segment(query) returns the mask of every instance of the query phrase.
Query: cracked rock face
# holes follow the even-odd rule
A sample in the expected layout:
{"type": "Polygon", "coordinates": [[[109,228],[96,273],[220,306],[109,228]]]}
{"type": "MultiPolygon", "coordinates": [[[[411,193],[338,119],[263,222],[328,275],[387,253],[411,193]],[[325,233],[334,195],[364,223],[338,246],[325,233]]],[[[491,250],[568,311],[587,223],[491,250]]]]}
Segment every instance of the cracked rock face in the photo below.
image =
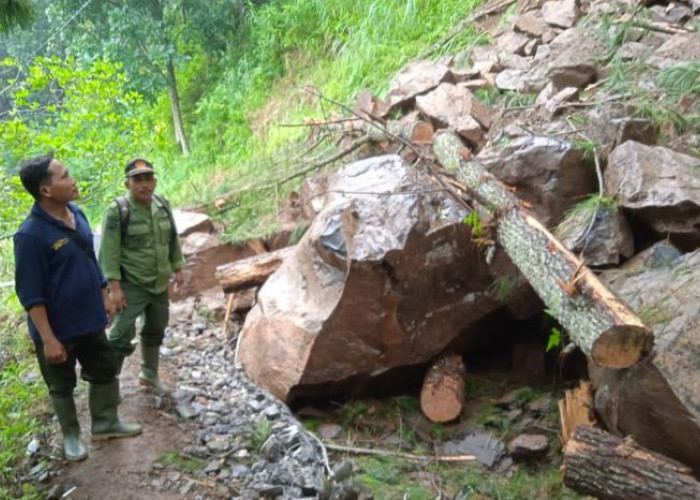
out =
{"type": "Polygon", "coordinates": [[[407,165],[398,156],[384,156],[354,163],[320,183],[327,191],[315,195],[311,203],[318,212],[311,226],[293,253],[260,290],[257,304],[248,315],[241,334],[239,359],[250,378],[282,399],[287,399],[292,388],[346,380],[352,377],[372,377],[395,367],[425,362],[438,353],[469,326],[501,305],[487,291],[492,278],[472,243],[469,228],[460,222],[466,210],[446,197],[426,175],[407,165]]]}
{"type": "Polygon", "coordinates": [[[643,222],[660,235],[669,235],[678,243],[684,245],[696,245],[700,240],[700,169],[700,160],[695,157],[676,152],[663,147],[652,147],[633,141],[627,141],[613,150],[605,174],[606,191],[619,197],[621,207],[630,212],[634,218],[643,222]]]}

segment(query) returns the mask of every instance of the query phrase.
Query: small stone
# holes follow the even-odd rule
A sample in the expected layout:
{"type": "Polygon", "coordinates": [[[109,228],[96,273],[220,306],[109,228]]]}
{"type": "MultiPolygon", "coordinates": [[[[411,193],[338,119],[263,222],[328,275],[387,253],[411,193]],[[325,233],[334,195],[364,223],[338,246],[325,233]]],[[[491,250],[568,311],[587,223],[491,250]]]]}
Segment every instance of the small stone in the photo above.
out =
{"type": "Polygon", "coordinates": [[[262,409],[263,405],[260,401],[254,400],[249,400],[248,403],[249,409],[250,407],[253,411],[258,412],[262,409]]]}
{"type": "Polygon", "coordinates": [[[280,416],[280,412],[279,408],[275,405],[271,405],[267,407],[266,407],[264,411],[265,416],[270,420],[274,420],[278,418],[280,416]]]}
{"type": "Polygon", "coordinates": [[[179,403],[176,407],[177,411],[181,418],[188,419],[194,418],[197,414],[190,405],[183,403],[179,403]]]}
{"type": "Polygon", "coordinates": [[[219,460],[211,460],[207,465],[204,470],[205,473],[212,473],[217,472],[221,470],[221,464],[219,460]]]}
{"type": "Polygon", "coordinates": [[[510,455],[515,459],[528,459],[539,458],[545,455],[548,449],[548,444],[546,436],[539,434],[521,434],[508,443],[508,450],[510,455]]]}
{"type": "Polygon", "coordinates": [[[40,445],[38,440],[37,438],[33,438],[28,444],[26,448],[26,454],[30,456],[36,454],[39,449],[40,445]]]}
{"type": "Polygon", "coordinates": [[[235,478],[243,478],[249,475],[250,473],[250,469],[244,465],[239,464],[235,464],[231,469],[231,476],[235,478]]]}
{"type": "Polygon", "coordinates": [[[228,436],[221,436],[217,435],[211,440],[207,444],[207,448],[213,452],[221,452],[225,451],[229,449],[229,440],[228,436]]]}
{"type": "Polygon", "coordinates": [[[344,430],[340,425],[333,423],[324,423],[320,424],[317,430],[318,435],[323,439],[328,440],[341,439],[344,434],[344,430]]]}
{"type": "Polygon", "coordinates": [[[167,477],[170,481],[174,482],[178,482],[179,481],[181,477],[181,473],[180,473],[176,471],[173,471],[168,473],[167,477]]]}

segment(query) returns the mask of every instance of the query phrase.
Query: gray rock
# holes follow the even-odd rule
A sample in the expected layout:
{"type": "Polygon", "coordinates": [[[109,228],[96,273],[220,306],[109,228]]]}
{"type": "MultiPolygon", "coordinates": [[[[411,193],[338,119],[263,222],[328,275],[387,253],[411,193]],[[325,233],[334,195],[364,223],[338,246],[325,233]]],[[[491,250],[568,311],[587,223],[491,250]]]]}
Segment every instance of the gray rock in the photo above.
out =
{"type": "Polygon", "coordinates": [[[512,439],[508,444],[508,450],[510,455],[515,459],[519,459],[524,460],[540,458],[546,454],[548,449],[548,444],[546,436],[538,434],[522,434],[512,439]]]}
{"type": "Polygon", "coordinates": [[[556,36],[549,45],[551,52],[548,59],[548,75],[557,91],[569,87],[582,88],[596,79],[596,72],[598,63],[597,59],[604,53],[604,47],[592,34],[582,28],[571,28],[556,36]]]}
{"type": "Polygon", "coordinates": [[[189,419],[193,418],[197,416],[197,412],[193,409],[191,405],[184,403],[178,403],[176,407],[177,411],[181,418],[189,419]]]}
{"type": "Polygon", "coordinates": [[[659,47],[647,61],[652,67],[663,69],[682,66],[694,62],[700,62],[700,32],[692,33],[681,33],[674,35],[659,47]]]}
{"type": "Polygon", "coordinates": [[[595,174],[583,161],[582,152],[576,149],[569,142],[546,137],[524,137],[516,139],[499,149],[490,148],[481,152],[477,157],[495,176],[508,185],[515,187],[519,198],[532,204],[532,210],[536,217],[546,226],[550,227],[559,222],[565,210],[577,199],[595,190],[595,174]]]}
{"type": "Polygon", "coordinates": [[[568,215],[557,227],[555,234],[566,247],[577,255],[583,254],[587,266],[594,267],[608,267],[612,265],[618,265],[622,260],[632,257],[634,250],[634,238],[631,228],[624,215],[616,208],[599,204],[589,206],[587,210],[578,210],[568,215]]]}
{"type": "Polygon", "coordinates": [[[542,14],[544,19],[548,24],[562,28],[572,28],[581,15],[578,4],[578,0],[554,0],[545,2],[542,7],[542,14]]]}
{"type": "Polygon", "coordinates": [[[504,457],[506,452],[506,445],[499,439],[487,433],[475,431],[469,434],[462,439],[457,441],[453,440],[447,442],[441,446],[441,452],[446,455],[474,455],[478,461],[487,467],[491,467],[504,457]]]}
{"type": "Polygon", "coordinates": [[[268,420],[274,420],[280,417],[280,412],[279,408],[275,405],[270,405],[265,408],[264,413],[268,420]]]}
{"type": "Polygon", "coordinates": [[[332,440],[339,439],[343,437],[344,433],[343,427],[337,424],[331,423],[323,423],[318,426],[317,431],[316,431],[320,438],[324,440],[332,440]]]}
{"type": "Polygon", "coordinates": [[[608,166],[605,172],[605,184],[608,195],[619,197],[620,205],[661,235],[669,235],[687,244],[694,244],[700,241],[700,159],[661,147],[650,147],[634,141],[627,141],[613,150],[609,157],[608,166]]]}
{"type": "Polygon", "coordinates": [[[230,440],[228,436],[223,436],[215,435],[211,440],[206,443],[207,448],[211,451],[215,453],[219,453],[228,450],[230,446],[230,440]]]}
{"type": "Polygon", "coordinates": [[[250,474],[250,469],[244,465],[239,464],[235,464],[231,469],[231,476],[234,478],[239,479],[244,478],[250,474]]]}
{"type": "Polygon", "coordinates": [[[404,68],[402,71],[395,76],[390,84],[388,93],[386,99],[386,108],[385,115],[390,113],[394,109],[412,101],[415,97],[431,90],[447,79],[449,72],[449,68],[445,65],[428,61],[417,61],[404,68]]]}

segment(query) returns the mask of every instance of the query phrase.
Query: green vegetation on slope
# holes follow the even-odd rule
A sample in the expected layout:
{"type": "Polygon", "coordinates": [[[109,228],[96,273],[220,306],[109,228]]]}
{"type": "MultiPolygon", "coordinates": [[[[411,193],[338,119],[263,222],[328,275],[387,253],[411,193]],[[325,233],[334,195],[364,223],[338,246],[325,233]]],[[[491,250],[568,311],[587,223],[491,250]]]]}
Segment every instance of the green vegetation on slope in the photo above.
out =
{"type": "MultiPolygon", "coordinates": [[[[340,0],[292,0],[271,2],[253,12],[245,29],[227,56],[227,69],[212,90],[197,102],[195,111],[188,119],[192,125],[192,155],[185,160],[162,156],[162,162],[172,165],[168,178],[162,179],[164,189],[182,203],[196,204],[209,202],[215,194],[249,188],[234,200],[234,208],[226,213],[230,236],[237,239],[260,235],[273,227],[276,206],[295,185],[277,183],[300,166],[293,158],[296,146],[308,131],[300,127],[283,127],[279,125],[301,123],[305,117],[319,117],[339,110],[304,93],[301,87],[308,86],[335,100],[351,104],[358,92],[366,87],[379,95],[384,92],[392,76],[411,59],[443,35],[482,2],[478,1],[435,0],[430,2],[360,0],[350,3],[340,0]]],[[[443,49],[450,52],[479,41],[478,34],[468,30],[443,49]]],[[[198,76],[188,71],[184,94],[194,94],[189,87],[197,84],[198,76]]]]}

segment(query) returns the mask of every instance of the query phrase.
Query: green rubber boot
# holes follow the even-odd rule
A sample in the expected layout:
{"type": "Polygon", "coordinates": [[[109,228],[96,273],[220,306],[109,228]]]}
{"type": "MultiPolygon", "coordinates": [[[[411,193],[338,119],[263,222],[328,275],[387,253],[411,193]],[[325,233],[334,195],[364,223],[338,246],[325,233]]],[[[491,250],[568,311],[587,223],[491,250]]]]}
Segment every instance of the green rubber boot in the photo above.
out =
{"type": "Polygon", "coordinates": [[[117,410],[119,391],[118,380],[105,384],[90,384],[89,399],[89,405],[92,418],[92,440],[97,441],[115,438],[131,437],[141,434],[142,430],[140,426],[136,424],[123,423],[118,419],[117,410]]]}
{"type": "Polygon", "coordinates": [[[63,437],[63,449],[65,458],[70,461],[81,461],[88,457],[88,453],[87,446],[81,435],[81,431],[77,417],[75,403],[72,395],[67,397],[52,397],[52,401],[55,413],[59,422],[63,437]]]}
{"type": "Polygon", "coordinates": [[[159,356],[159,346],[149,346],[142,344],[141,347],[141,370],[139,376],[141,382],[148,385],[159,395],[168,395],[172,391],[158,378],[159,356]]]}

